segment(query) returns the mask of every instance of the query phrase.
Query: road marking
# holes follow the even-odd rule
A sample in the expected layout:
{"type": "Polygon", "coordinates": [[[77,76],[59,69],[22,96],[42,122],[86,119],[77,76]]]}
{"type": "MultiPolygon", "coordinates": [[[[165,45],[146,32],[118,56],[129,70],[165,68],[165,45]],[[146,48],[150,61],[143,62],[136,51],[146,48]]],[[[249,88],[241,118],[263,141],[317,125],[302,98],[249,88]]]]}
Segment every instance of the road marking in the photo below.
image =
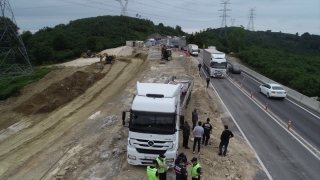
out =
{"type": "MultiPolygon", "coordinates": [[[[242,135],[246,141],[253,150],[258,161],[262,167],[269,179],[269,180],[273,180],[273,179],[267,169],[262,161],[251,144],[244,133],[243,132],[242,130],[232,115],[224,103],[216,90],[213,86],[211,82],[210,84],[212,88],[213,88],[216,93],[218,97],[229,114],[231,118],[236,125],[242,135]]],[[[203,72],[207,79],[207,76],[205,72],[202,67],[201,68],[203,72]]],[[[198,64],[200,64],[198,60],[197,59],[198,64]]],[[[200,72],[199,75],[200,77],[200,72]]]]}
{"type": "MultiPolygon", "coordinates": [[[[253,98],[248,98],[253,102],[261,109],[270,117],[281,127],[285,130],[294,138],[304,147],[313,155],[319,160],[320,160],[320,157],[315,153],[318,153],[319,155],[320,152],[308,142],[298,134],[298,133],[291,129],[292,130],[288,130],[287,128],[287,124],[286,124],[282,121],[275,115],[271,112],[269,111],[265,111],[265,106],[258,101],[257,99],[253,98]]],[[[233,82],[229,76],[228,80],[233,84],[244,94],[248,97],[250,96],[250,93],[249,93],[245,90],[242,88],[241,90],[238,84],[233,82]]]]}

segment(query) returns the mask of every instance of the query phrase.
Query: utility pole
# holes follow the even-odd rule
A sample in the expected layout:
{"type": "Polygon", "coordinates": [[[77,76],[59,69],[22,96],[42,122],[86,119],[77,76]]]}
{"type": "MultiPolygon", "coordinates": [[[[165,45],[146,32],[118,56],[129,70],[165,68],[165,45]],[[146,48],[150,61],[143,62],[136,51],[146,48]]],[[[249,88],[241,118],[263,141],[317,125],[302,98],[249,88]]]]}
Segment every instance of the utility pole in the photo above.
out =
{"type": "Polygon", "coordinates": [[[33,69],[31,64],[25,47],[21,37],[18,33],[19,28],[16,23],[13,12],[9,3],[9,0],[0,0],[1,15],[0,16],[0,87],[5,86],[15,78],[24,76],[28,76],[33,74],[33,69]]]}
{"type": "Polygon", "coordinates": [[[249,30],[254,31],[254,25],[253,18],[255,17],[252,17],[256,14],[252,13],[255,11],[255,8],[250,8],[250,12],[249,16],[250,14],[249,20],[248,27],[247,25],[247,30],[249,30]]]}
{"type": "Polygon", "coordinates": [[[232,26],[233,27],[234,26],[235,18],[231,18],[232,26]]]}
{"type": "Polygon", "coordinates": [[[115,0],[119,2],[120,2],[121,8],[121,15],[124,16],[128,16],[127,11],[128,0],[124,0],[125,2],[125,4],[122,3],[122,0],[115,0]]]}
{"type": "Polygon", "coordinates": [[[219,36],[222,37],[223,29],[224,27],[224,36],[227,37],[227,25],[226,21],[227,23],[226,19],[227,17],[231,17],[227,15],[227,11],[230,11],[230,9],[227,9],[227,4],[231,4],[229,2],[229,0],[222,0],[222,3],[220,3],[224,5],[224,9],[218,11],[223,11],[223,15],[219,17],[222,17],[222,22],[221,24],[219,36]]]}

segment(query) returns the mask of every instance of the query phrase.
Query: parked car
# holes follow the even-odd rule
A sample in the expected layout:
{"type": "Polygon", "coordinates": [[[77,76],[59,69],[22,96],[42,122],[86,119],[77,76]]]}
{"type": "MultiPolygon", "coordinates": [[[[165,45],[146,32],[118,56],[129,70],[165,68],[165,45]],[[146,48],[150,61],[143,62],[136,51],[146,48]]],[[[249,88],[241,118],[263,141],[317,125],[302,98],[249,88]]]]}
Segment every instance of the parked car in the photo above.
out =
{"type": "Polygon", "coordinates": [[[282,87],[281,85],[277,84],[271,84],[267,83],[267,84],[260,85],[259,90],[260,88],[260,92],[264,94],[269,98],[273,97],[282,98],[282,99],[286,98],[286,92],[282,87]]]}
{"type": "Polygon", "coordinates": [[[228,71],[232,73],[242,74],[241,73],[241,69],[239,65],[234,65],[230,64],[232,65],[228,65],[228,71]]]}

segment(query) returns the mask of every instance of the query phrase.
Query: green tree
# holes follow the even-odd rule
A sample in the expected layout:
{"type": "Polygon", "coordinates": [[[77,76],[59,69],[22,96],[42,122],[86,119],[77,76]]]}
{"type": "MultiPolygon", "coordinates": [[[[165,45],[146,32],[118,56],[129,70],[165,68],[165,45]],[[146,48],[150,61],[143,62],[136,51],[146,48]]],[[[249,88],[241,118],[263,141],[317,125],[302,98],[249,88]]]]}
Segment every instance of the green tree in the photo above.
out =
{"type": "Polygon", "coordinates": [[[91,36],[92,37],[87,38],[86,43],[88,49],[92,51],[95,51],[96,49],[97,42],[96,38],[91,36]]]}
{"type": "Polygon", "coordinates": [[[53,47],[53,49],[59,51],[64,50],[68,48],[68,40],[66,35],[62,33],[57,34],[53,39],[53,43],[52,41],[53,47]]]}
{"type": "Polygon", "coordinates": [[[243,26],[239,27],[234,30],[229,34],[228,38],[231,44],[230,49],[231,51],[236,52],[241,52],[242,48],[243,50],[245,46],[246,34],[246,32],[243,26]]]}
{"type": "Polygon", "coordinates": [[[53,50],[49,45],[48,47],[45,43],[41,42],[42,43],[37,43],[33,49],[32,53],[35,58],[34,61],[35,59],[34,63],[37,65],[40,65],[47,61],[51,61],[51,58],[53,54],[53,50]]]}

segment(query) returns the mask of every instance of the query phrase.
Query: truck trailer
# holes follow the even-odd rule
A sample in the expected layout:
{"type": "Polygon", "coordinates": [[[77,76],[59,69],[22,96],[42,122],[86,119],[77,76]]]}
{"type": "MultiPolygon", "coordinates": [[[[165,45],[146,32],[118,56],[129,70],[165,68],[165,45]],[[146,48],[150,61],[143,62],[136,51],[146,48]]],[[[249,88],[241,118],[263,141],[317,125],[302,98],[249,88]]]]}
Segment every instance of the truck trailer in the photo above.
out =
{"type": "Polygon", "coordinates": [[[198,46],[194,44],[189,44],[188,47],[188,53],[193,56],[198,56],[199,50],[198,46]]]}
{"type": "Polygon", "coordinates": [[[179,131],[180,123],[184,123],[184,110],[187,106],[191,95],[191,90],[193,86],[193,79],[189,77],[175,77],[175,76],[167,80],[165,84],[157,83],[143,83],[137,82],[137,92],[133,100],[131,109],[128,111],[123,111],[122,119],[125,126],[126,112],[129,112],[129,132],[127,148],[127,163],[134,165],[151,165],[152,161],[156,159],[161,153],[165,154],[167,161],[167,168],[170,168],[174,166],[174,162],[178,154],[179,138],[179,131]]]}
{"type": "Polygon", "coordinates": [[[225,57],[225,53],[218,51],[215,49],[212,48],[208,49],[204,49],[203,52],[203,66],[204,68],[208,73],[210,77],[225,77],[226,75],[227,63],[225,57]]]}

